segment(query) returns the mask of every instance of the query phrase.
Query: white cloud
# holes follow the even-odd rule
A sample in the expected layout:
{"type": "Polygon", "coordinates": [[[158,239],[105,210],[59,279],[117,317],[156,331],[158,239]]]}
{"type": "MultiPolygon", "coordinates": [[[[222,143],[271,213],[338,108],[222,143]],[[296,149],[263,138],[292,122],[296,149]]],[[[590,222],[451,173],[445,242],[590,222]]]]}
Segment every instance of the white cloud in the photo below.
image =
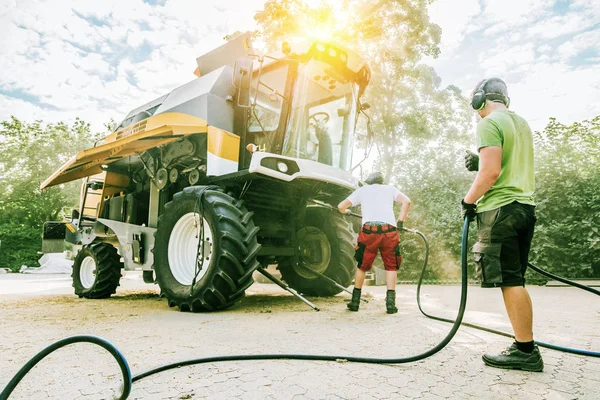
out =
{"type": "Polygon", "coordinates": [[[583,51],[589,49],[595,49],[597,53],[600,49],[600,30],[594,31],[589,31],[576,36],[571,40],[561,45],[558,49],[559,54],[562,59],[566,60],[577,55],[583,51]]]}
{"type": "Polygon", "coordinates": [[[550,53],[552,50],[552,46],[551,46],[547,44],[544,44],[540,46],[536,49],[541,53],[550,53]]]}
{"type": "Polygon", "coordinates": [[[530,65],[535,59],[533,44],[529,43],[523,45],[519,45],[511,47],[503,47],[495,48],[486,53],[482,53],[479,58],[480,65],[483,69],[486,76],[504,75],[509,72],[516,72],[528,69],[530,65]]]}
{"type": "Polygon", "coordinates": [[[478,0],[465,0],[461,2],[461,7],[456,7],[456,0],[438,0],[431,5],[428,11],[431,21],[439,25],[442,30],[441,49],[442,57],[458,46],[464,37],[470,25],[473,18],[481,12],[480,6],[478,0]]]}
{"type": "MultiPolygon", "coordinates": [[[[528,119],[534,129],[543,129],[550,117],[556,117],[563,122],[568,123],[597,116],[600,112],[600,59],[598,52],[600,45],[600,1],[579,0],[571,1],[567,7],[554,7],[556,0],[483,0],[481,12],[470,18],[466,28],[454,37],[453,46],[441,47],[448,52],[437,60],[427,60],[441,76],[445,85],[454,84],[461,88],[463,94],[468,95],[476,82],[485,77],[499,76],[507,82],[511,99],[511,107],[528,119]]],[[[455,9],[438,13],[433,20],[441,26],[452,26],[454,14],[472,13],[472,6],[449,0],[441,0],[445,7],[451,6],[455,9]]]]}
{"type": "Polygon", "coordinates": [[[507,26],[519,24],[524,21],[528,21],[546,13],[552,8],[555,0],[505,0],[501,1],[493,0],[484,0],[484,11],[483,16],[489,22],[495,22],[501,25],[507,26]]]}
{"type": "Polygon", "coordinates": [[[555,0],[484,0],[484,10],[482,14],[478,19],[486,35],[495,35],[501,33],[512,33],[515,27],[528,25],[540,18],[549,15],[550,11],[555,0]]]}
{"type": "Polygon", "coordinates": [[[591,15],[580,12],[572,12],[565,15],[559,15],[537,22],[526,29],[526,33],[528,37],[540,39],[551,39],[570,34],[584,31],[592,27],[599,22],[591,15]]]}
{"type": "Polygon", "coordinates": [[[509,86],[509,92],[511,99],[511,107],[528,119],[531,125],[538,129],[543,128],[548,121],[548,117],[555,117],[563,123],[570,123],[597,116],[600,109],[600,98],[598,94],[600,90],[600,64],[573,69],[561,64],[554,64],[540,63],[534,65],[532,73],[528,74],[526,78],[509,86]]]}
{"type": "Polygon", "coordinates": [[[95,129],[102,129],[102,123],[112,118],[119,121],[130,110],[187,82],[194,79],[195,58],[222,43],[225,34],[254,28],[253,14],[266,0],[224,0],[211,2],[188,0],[168,0],[164,6],[152,6],[140,0],[76,0],[35,0],[5,1],[0,3],[0,91],[9,95],[0,95],[0,120],[12,114],[23,119],[41,118],[48,122],[54,122],[64,119],[72,120],[77,116],[93,122],[95,129]]]}
{"type": "MultiPolygon", "coordinates": [[[[0,120],[12,114],[23,119],[40,118],[48,122],[73,119],[77,116],[92,122],[97,130],[111,117],[118,121],[130,110],[194,78],[195,58],[222,43],[225,34],[254,28],[253,14],[263,6],[265,0],[169,0],[162,6],[151,6],[140,0],[21,0],[3,0],[0,4],[0,91],[8,94],[0,96],[0,120]],[[9,96],[21,96],[31,102],[9,96]]],[[[441,58],[429,61],[442,77],[444,84],[456,84],[467,94],[479,79],[497,74],[507,79],[514,109],[529,117],[534,128],[541,128],[551,115],[567,122],[595,116],[600,108],[596,95],[600,90],[600,56],[588,52],[600,48],[600,1],[575,0],[560,14],[553,9],[556,0],[438,0],[429,7],[430,19],[442,27],[441,58]],[[582,65],[577,57],[582,54],[588,56],[582,65]]]]}

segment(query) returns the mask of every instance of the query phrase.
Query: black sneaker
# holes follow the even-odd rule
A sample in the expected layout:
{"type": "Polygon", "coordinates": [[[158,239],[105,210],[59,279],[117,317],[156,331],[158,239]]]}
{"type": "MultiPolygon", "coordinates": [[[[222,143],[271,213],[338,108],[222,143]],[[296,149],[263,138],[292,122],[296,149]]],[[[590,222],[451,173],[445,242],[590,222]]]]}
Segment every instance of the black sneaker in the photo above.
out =
{"type": "Polygon", "coordinates": [[[481,357],[486,365],[498,368],[511,369],[518,369],[528,371],[539,372],[543,372],[544,365],[538,346],[534,344],[534,349],[532,353],[526,353],[518,349],[515,342],[511,346],[497,355],[486,354],[481,357]]]}

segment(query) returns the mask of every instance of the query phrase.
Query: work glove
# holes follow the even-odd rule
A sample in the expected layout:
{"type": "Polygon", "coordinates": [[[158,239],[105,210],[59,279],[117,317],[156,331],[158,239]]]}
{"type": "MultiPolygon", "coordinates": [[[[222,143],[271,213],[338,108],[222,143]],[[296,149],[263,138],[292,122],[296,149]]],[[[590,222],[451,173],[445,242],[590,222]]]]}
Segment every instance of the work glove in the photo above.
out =
{"type": "Polygon", "coordinates": [[[475,219],[476,215],[476,204],[467,203],[466,204],[464,200],[465,199],[461,200],[461,215],[463,219],[467,217],[469,222],[471,222],[475,219]]]}
{"type": "Polygon", "coordinates": [[[466,150],[466,154],[464,158],[465,160],[465,167],[470,171],[478,171],[479,161],[479,156],[476,154],[468,150],[466,150]]]}
{"type": "Polygon", "coordinates": [[[399,220],[398,219],[396,227],[397,227],[398,232],[399,231],[403,230],[403,221],[399,220]]]}

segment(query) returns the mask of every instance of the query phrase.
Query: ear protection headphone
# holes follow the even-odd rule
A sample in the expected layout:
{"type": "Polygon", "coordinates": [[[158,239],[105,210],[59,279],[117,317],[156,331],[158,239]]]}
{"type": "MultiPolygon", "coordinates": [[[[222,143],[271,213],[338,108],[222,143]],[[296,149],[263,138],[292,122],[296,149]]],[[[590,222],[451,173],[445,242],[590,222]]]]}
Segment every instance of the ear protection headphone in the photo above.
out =
{"type": "Polygon", "coordinates": [[[365,181],[365,183],[369,185],[376,184],[383,184],[384,179],[383,178],[383,174],[382,176],[381,172],[374,172],[370,174],[365,181]]]}
{"type": "Polygon", "coordinates": [[[497,78],[489,78],[491,79],[486,79],[482,82],[474,93],[471,100],[471,105],[474,110],[478,111],[484,108],[486,103],[486,99],[493,101],[499,101],[503,103],[508,108],[510,103],[510,98],[503,95],[499,93],[486,93],[485,88],[486,84],[494,80],[504,83],[501,79],[497,78]]]}

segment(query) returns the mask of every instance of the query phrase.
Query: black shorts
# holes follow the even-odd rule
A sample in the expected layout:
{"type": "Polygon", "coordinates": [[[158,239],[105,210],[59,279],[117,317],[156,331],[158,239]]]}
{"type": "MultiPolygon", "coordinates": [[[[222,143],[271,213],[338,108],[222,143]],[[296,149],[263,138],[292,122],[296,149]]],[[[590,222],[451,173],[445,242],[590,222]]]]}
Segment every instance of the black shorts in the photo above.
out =
{"type": "Polygon", "coordinates": [[[522,204],[515,201],[497,209],[477,214],[478,230],[478,240],[473,247],[474,256],[477,266],[477,274],[483,287],[524,286],[529,252],[536,222],[535,206],[522,204]]]}

